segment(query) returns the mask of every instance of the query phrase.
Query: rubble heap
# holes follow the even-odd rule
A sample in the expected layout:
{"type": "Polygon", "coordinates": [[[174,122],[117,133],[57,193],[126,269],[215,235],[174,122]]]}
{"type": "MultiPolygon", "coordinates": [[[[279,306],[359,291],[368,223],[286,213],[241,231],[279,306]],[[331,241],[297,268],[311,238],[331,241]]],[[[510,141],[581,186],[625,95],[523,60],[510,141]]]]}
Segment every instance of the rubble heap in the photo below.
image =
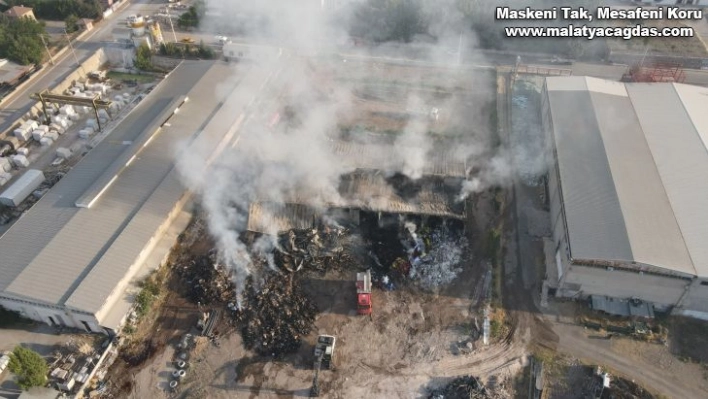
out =
{"type": "Polygon", "coordinates": [[[443,387],[432,390],[428,396],[428,399],[461,399],[484,398],[489,398],[483,385],[476,377],[470,376],[463,376],[455,379],[443,387]]]}
{"type": "Polygon", "coordinates": [[[352,238],[344,228],[324,225],[317,228],[302,230],[291,230],[278,235],[278,243],[272,261],[271,269],[281,268],[291,273],[298,271],[304,268],[323,272],[330,269],[360,263],[354,256],[354,251],[349,250],[352,245],[352,238]]]}
{"type": "Polygon", "coordinates": [[[417,233],[414,225],[407,223],[406,228],[408,236],[403,245],[407,249],[410,265],[409,277],[419,283],[424,289],[434,290],[453,281],[461,271],[460,263],[467,246],[467,241],[464,236],[455,234],[444,226],[431,231],[423,231],[417,233]]]}
{"type": "Polygon", "coordinates": [[[309,297],[304,294],[297,285],[292,282],[292,275],[288,275],[272,273],[266,276],[266,280],[260,288],[256,289],[252,282],[248,284],[241,309],[236,313],[236,320],[243,325],[242,334],[246,348],[251,349],[262,355],[268,355],[276,357],[297,351],[301,343],[301,338],[307,335],[311,332],[317,311],[316,307],[309,297]]]}
{"type": "Polygon", "coordinates": [[[217,262],[217,250],[211,250],[207,255],[188,259],[176,266],[178,274],[186,283],[189,288],[187,295],[188,299],[194,303],[205,305],[217,303],[225,303],[231,300],[235,292],[235,288],[228,274],[221,265],[217,262]]]}

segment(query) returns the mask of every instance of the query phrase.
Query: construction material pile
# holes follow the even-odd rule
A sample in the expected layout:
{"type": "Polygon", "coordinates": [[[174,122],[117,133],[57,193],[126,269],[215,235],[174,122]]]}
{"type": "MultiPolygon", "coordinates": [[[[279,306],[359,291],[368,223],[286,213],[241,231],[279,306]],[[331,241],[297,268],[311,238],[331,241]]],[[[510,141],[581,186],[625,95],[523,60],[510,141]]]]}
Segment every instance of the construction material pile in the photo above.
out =
{"type": "Polygon", "coordinates": [[[423,289],[435,290],[453,281],[461,271],[461,262],[467,247],[467,241],[464,236],[452,232],[444,226],[431,230],[424,230],[419,233],[416,232],[416,225],[406,222],[405,227],[408,234],[402,245],[407,249],[410,264],[409,277],[420,285],[423,289]]]}
{"type": "Polygon", "coordinates": [[[455,379],[443,387],[432,390],[428,396],[428,399],[461,399],[484,398],[489,398],[483,385],[476,377],[470,376],[463,376],[455,379]]]}
{"type": "Polygon", "coordinates": [[[295,276],[290,275],[269,273],[260,287],[256,288],[252,282],[248,284],[240,309],[236,313],[236,320],[243,325],[242,334],[246,348],[251,349],[262,355],[277,357],[297,351],[301,344],[301,338],[308,335],[312,330],[317,310],[314,304],[291,279],[295,276]]]}
{"type": "Polygon", "coordinates": [[[189,288],[187,295],[188,299],[194,303],[205,305],[228,302],[233,299],[235,292],[235,288],[228,274],[223,267],[217,261],[217,250],[211,250],[208,254],[195,258],[190,258],[180,263],[176,267],[180,276],[186,283],[189,288]]]}

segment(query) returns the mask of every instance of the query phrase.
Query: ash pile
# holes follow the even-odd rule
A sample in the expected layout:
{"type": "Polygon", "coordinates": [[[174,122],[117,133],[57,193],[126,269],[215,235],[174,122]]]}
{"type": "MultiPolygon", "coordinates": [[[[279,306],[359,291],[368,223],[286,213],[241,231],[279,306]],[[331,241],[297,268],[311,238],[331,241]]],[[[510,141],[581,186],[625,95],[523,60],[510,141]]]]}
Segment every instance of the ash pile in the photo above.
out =
{"type": "Polygon", "coordinates": [[[278,357],[288,353],[296,352],[301,344],[301,339],[309,334],[312,330],[317,312],[317,308],[308,296],[295,284],[293,275],[271,273],[266,276],[260,287],[255,287],[252,278],[247,286],[245,295],[241,302],[241,308],[235,311],[236,321],[243,326],[241,332],[246,348],[256,351],[259,355],[278,357]]]}
{"type": "Polygon", "coordinates": [[[432,390],[428,395],[428,399],[473,399],[491,398],[492,396],[488,395],[484,386],[476,377],[470,376],[463,376],[455,379],[443,387],[432,390]]]}
{"type": "Polygon", "coordinates": [[[408,270],[408,277],[425,289],[436,290],[452,282],[462,270],[461,263],[468,246],[465,236],[453,231],[445,225],[432,229],[423,228],[419,232],[416,224],[409,222],[404,222],[404,236],[402,244],[407,253],[407,259],[398,259],[394,264],[395,268],[404,271],[408,270]]]}
{"type": "Polygon", "coordinates": [[[235,288],[229,274],[218,261],[217,251],[213,248],[206,255],[190,259],[180,264],[177,269],[177,273],[186,283],[188,287],[187,298],[194,303],[205,305],[230,302],[234,296],[235,288]]]}

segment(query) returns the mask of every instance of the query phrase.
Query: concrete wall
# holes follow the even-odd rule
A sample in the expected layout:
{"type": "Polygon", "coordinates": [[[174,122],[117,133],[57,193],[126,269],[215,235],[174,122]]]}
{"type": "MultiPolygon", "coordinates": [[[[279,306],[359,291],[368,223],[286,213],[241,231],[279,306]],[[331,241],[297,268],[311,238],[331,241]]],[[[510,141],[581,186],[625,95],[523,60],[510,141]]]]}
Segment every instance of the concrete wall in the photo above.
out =
{"type": "Polygon", "coordinates": [[[654,303],[660,307],[669,307],[678,304],[691,281],[674,278],[616,270],[610,270],[606,268],[590,267],[575,265],[571,265],[566,272],[564,284],[561,288],[561,295],[568,296],[576,291],[567,289],[568,284],[579,288],[579,296],[584,297],[591,295],[604,295],[616,298],[637,298],[654,303]]]}
{"type": "Polygon", "coordinates": [[[72,312],[71,310],[52,306],[46,306],[39,304],[4,297],[0,299],[0,306],[12,311],[18,312],[24,317],[50,325],[58,324],[83,330],[87,330],[85,325],[81,322],[87,322],[91,332],[103,332],[103,330],[98,324],[94,316],[81,313],[72,312]]]}
{"type": "Polygon", "coordinates": [[[118,68],[132,68],[134,63],[135,53],[134,48],[127,48],[124,46],[108,46],[103,49],[108,63],[111,67],[118,68]]]}
{"type": "Polygon", "coordinates": [[[153,56],[152,61],[153,65],[159,68],[170,69],[177,67],[184,59],[179,58],[175,58],[160,56],[153,56]]]}

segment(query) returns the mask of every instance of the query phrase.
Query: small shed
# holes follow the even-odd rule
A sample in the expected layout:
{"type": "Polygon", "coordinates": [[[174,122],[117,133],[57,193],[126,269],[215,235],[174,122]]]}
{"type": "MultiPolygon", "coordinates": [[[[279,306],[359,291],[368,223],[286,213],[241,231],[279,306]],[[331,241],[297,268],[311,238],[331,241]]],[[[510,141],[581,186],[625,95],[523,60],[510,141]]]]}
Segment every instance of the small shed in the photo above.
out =
{"type": "Polygon", "coordinates": [[[87,31],[88,31],[92,30],[94,26],[93,24],[93,20],[85,18],[81,18],[77,23],[80,29],[87,31]]]}

